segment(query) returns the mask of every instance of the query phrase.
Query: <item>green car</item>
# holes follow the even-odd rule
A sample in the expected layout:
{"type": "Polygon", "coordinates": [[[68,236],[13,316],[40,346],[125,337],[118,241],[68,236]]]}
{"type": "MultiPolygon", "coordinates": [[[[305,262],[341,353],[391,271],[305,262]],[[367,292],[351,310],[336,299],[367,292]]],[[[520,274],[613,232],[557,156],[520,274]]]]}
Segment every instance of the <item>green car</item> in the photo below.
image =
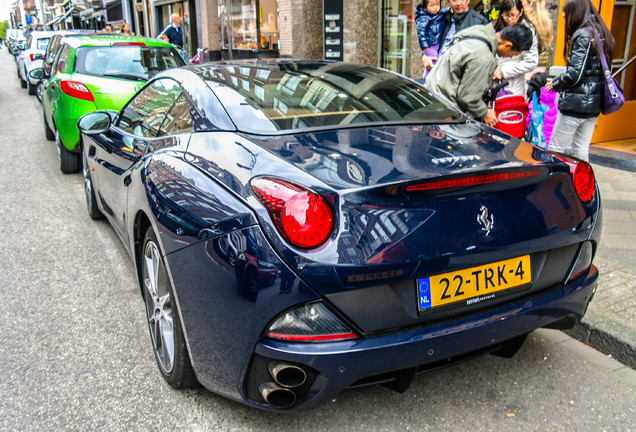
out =
{"type": "MultiPolygon", "coordinates": [[[[130,98],[155,74],[164,70],[185,65],[183,58],[173,46],[161,40],[143,37],[115,35],[96,35],[66,38],[60,46],[54,58],[51,68],[50,76],[44,78],[42,89],[42,102],[45,134],[47,139],[56,141],[61,171],[65,173],[75,173],[81,168],[80,153],[80,136],[76,125],[78,120],[82,115],[99,110],[119,111],[130,98]]],[[[44,70],[32,71],[32,77],[43,76],[44,70]]]]}

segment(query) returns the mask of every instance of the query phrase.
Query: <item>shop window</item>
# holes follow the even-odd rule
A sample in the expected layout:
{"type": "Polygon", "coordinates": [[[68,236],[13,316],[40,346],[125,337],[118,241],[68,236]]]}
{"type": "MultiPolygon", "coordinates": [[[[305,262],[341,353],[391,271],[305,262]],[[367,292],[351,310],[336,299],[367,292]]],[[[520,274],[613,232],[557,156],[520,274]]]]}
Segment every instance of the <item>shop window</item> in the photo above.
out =
{"type": "Polygon", "coordinates": [[[277,5],[277,0],[224,0],[219,0],[219,15],[221,26],[221,43],[222,49],[240,50],[257,52],[264,51],[277,51],[279,46],[278,16],[277,5]]]}

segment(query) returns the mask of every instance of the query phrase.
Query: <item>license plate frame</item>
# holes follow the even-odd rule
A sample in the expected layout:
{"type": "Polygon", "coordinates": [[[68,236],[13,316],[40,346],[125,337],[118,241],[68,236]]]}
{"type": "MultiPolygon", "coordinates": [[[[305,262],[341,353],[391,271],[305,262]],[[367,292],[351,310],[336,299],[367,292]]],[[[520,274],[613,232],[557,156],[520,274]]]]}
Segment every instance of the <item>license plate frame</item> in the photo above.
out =
{"type": "Polygon", "coordinates": [[[517,257],[453,271],[416,279],[416,287],[418,311],[424,313],[447,306],[468,306],[493,299],[504,292],[523,286],[529,286],[532,282],[532,272],[530,254],[517,257]]]}

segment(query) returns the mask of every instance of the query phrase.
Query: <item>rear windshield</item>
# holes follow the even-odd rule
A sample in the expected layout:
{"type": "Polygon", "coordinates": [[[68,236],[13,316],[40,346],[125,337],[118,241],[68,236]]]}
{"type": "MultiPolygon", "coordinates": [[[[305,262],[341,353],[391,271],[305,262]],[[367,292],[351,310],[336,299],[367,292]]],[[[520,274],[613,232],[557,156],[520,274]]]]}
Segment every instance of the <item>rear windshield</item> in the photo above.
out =
{"type": "Polygon", "coordinates": [[[42,39],[37,39],[36,44],[36,48],[39,50],[46,50],[50,40],[50,38],[40,38],[42,39]]]}
{"type": "Polygon", "coordinates": [[[400,75],[381,69],[371,67],[338,63],[318,64],[279,63],[254,67],[229,66],[219,69],[203,71],[202,76],[226,108],[228,113],[239,130],[257,133],[265,133],[312,128],[329,128],[370,123],[431,123],[452,122],[463,119],[463,115],[422,87],[400,75]]]}
{"type": "Polygon", "coordinates": [[[179,53],[172,47],[126,45],[115,45],[104,47],[80,47],[77,51],[75,65],[75,72],[97,76],[112,77],[145,81],[157,73],[167,69],[183,66],[185,63],[179,53]]]}

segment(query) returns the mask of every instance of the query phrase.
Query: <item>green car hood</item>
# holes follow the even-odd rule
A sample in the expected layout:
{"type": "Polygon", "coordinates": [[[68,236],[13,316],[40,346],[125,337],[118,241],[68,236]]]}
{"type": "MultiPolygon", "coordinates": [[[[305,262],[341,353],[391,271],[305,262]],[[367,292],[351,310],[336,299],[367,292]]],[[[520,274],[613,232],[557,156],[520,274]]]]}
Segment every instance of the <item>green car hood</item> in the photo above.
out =
{"type": "Polygon", "coordinates": [[[90,75],[76,74],[72,79],[83,83],[90,90],[93,95],[95,104],[98,110],[110,110],[117,111],[121,109],[146,82],[146,81],[131,80],[107,77],[102,77],[90,75]]]}

